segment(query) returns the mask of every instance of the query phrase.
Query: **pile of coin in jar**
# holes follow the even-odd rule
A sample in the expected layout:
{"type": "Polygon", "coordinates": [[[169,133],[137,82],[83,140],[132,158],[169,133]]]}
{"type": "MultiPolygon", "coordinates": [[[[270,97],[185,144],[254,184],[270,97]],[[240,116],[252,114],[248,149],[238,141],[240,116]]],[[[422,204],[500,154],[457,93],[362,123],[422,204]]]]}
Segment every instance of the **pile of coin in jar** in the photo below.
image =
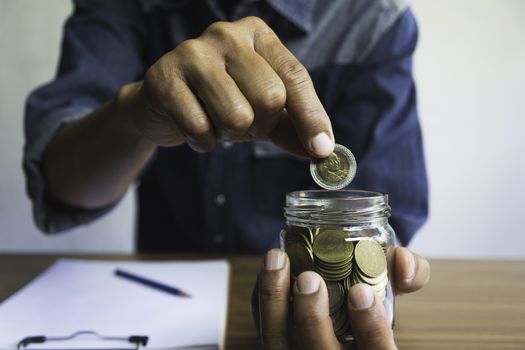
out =
{"type": "MultiPolygon", "coordinates": [[[[329,297],[330,313],[334,330],[337,336],[345,334],[350,329],[350,322],[346,310],[346,295],[351,286],[358,283],[365,283],[371,286],[382,301],[385,299],[388,282],[386,247],[371,237],[363,237],[353,238],[341,227],[313,227],[289,226],[286,230],[284,237],[284,247],[289,257],[293,279],[302,272],[309,270],[317,272],[326,282],[329,297]]],[[[311,176],[320,187],[329,190],[339,190],[350,184],[356,173],[357,164],[354,155],[345,147],[336,143],[333,153],[328,158],[312,160],[310,167],[311,176]]]]}
{"type": "Polygon", "coordinates": [[[346,312],[346,295],[351,286],[358,283],[365,283],[371,286],[382,302],[385,298],[388,283],[387,262],[384,247],[375,240],[362,239],[354,241],[349,240],[345,231],[338,228],[316,229],[294,226],[287,230],[285,238],[285,246],[290,261],[292,274],[294,278],[302,272],[309,270],[315,271],[325,280],[328,290],[331,317],[335,333],[339,336],[348,330],[349,322],[346,312]]]}

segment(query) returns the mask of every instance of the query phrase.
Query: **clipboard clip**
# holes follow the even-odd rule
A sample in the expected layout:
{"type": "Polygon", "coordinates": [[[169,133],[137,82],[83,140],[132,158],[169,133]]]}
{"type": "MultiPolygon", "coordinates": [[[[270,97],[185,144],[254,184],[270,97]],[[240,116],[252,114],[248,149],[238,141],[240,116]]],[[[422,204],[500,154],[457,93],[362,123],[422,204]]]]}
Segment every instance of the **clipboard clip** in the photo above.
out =
{"type": "Polygon", "coordinates": [[[18,350],[24,349],[33,344],[40,344],[48,342],[61,341],[65,341],[72,340],[80,336],[89,335],[103,341],[118,341],[127,342],[133,345],[135,350],[139,349],[146,346],[148,342],[148,336],[144,336],[132,335],[128,337],[116,336],[105,336],[101,335],[94,331],[89,331],[85,330],[83,331],[78,331],[72,334],[67,336],[57,337],[48,337],[40,335],[36,336],[30,336],[25,338],[18,342],[17,347],[18,350]]]}

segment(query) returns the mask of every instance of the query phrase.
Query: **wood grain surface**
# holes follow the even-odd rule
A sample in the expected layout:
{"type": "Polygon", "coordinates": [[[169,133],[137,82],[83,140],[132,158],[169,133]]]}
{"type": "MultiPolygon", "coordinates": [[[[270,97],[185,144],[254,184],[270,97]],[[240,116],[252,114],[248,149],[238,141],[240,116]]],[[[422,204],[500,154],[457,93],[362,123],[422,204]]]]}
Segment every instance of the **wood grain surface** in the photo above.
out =
{"type": "MultiPolygon", "coordinates": [[[[396,298],[396,341],[400,349],[452,349],[456,350],[469,349],[525,349],[525,261],[477,260],[431,260],[432,276],[430,284],[422,291],[396,298]]],[[[258,349],[259,345],[252,320],[249,301],[254,281],[261,262],[261,256],[230,256],[226,258],[232,263],[226,349],[258,349]]],[[[51,264],[59,255],[0,255],[0,302],[15,292],[51,264]]],[[[75,256],[80,258],[153,260],[194,259],[210,258],[210,256],[180,255],[142,255],[133,257],[125,256],[75,256]]]]}

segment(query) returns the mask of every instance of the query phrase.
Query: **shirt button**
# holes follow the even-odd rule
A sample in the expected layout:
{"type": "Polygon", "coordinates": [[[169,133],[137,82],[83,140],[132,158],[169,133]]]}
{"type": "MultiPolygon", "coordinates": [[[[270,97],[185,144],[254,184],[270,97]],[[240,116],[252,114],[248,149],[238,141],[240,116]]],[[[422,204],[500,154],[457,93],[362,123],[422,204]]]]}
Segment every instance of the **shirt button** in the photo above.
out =
{"type": "Polygon", "coordinates": [[[228,141],[224,141],[226,142],[222,142],[222,145],[224,149],[230,149],[233,145],[233,143],[228,141]]]}
{"type": "Polygon", "coordinates": [[[215,243],[220,244],[224,242],[224,236],[220,234],[216,235],[215,234],[214,239],[215,243]]]}
{"type": "Polygon", "coordinates": [[[215,199],[215,203],[219,206],[221,206],[225,204],[226,200],[226,196],[223,194],[218,194],[215,199]]]}

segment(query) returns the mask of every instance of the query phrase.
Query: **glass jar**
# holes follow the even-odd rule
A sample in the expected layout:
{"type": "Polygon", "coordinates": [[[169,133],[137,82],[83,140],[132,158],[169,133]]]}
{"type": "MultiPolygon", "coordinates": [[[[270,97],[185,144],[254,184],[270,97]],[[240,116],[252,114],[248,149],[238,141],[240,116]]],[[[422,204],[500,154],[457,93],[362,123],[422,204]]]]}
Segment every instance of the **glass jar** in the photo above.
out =
{"type": "Polygon", "coordinates": [[[356,283],[367,283],[373,288],[384,305],[392,327],[394,322],[394,296],[388,267],[395,240],[395,234],[388,222],[390,211],[387,195],[378,192],[351,190],[330,191],[322,190],[288,192],[286,199],[285,214],[287,227],[281,231],[281,248],[287,252],[290,262],[292,283],[302,271],[312,270],[320,274],[326,282],[330,304],[330,314],[336,335],[341,342],[352,341],[350,321],[346,311],[347,290],[356,283]]]}

